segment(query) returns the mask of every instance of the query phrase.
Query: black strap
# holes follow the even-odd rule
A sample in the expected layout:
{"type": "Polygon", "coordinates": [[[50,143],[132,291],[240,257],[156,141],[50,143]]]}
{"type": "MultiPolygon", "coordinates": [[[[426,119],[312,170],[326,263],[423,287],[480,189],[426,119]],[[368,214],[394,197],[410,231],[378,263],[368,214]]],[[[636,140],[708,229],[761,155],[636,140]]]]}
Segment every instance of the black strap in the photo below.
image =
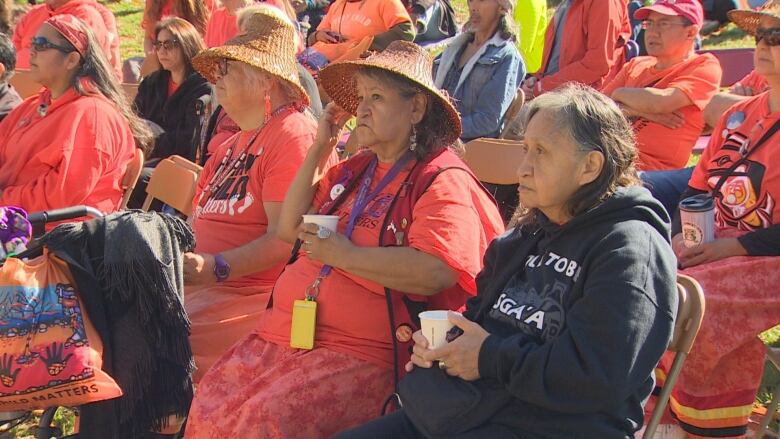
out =
{"type": "Polygon", "coordinates": [[[735,161],[727,171],[723,173],[711,192],[713,198],[716,197],[728,177],[731,176],[734,170],[741,165],[746,162],[748,158],[769,140],[780,128],[780,118],[769,128],[753,147],[748,150],[744,150],[745,146],[740,147],[741,158],[735,161]]]}

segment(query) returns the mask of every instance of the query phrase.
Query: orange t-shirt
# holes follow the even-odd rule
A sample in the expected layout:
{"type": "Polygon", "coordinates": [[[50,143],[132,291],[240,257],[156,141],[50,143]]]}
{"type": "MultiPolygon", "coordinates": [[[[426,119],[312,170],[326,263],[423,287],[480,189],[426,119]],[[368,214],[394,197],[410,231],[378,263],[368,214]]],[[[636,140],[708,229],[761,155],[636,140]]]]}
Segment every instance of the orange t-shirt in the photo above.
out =
{"type": "MultiPolygon", "coordinates": [[[[144,12],[141,23],[141,28],[145,30],[147,38],[154,39],[154,30],[158,22],[169,17],[175,16],[174,11],[173,4],[175,0],[167,0],[163,5],[160,12],[160,16],[155,20],[150,14],[151,12],[152,0],[146,0],[145,3],[144,12]]],[[[215,0],[203,0],[208,13],[214,12],[215,0]]]]}
{"type": "Polygon", "coordinates": [[[353,46],[353,43],[369,36],[374,36],[386,32],[398,24],[411,21],[410,17],[400,0],[370,0],[358,1],[336,0],[330,6],[327,13],[316,30],[329,30],[337,32],[345,37],[347,41],[337,44],[329,44],[322,42],[317,42],[311,46],[324,55],[327,59],[332,60],[336,59],[353,46]]]}
{"type": "Polygon", "coordinates": [[[769,86],[765,78],[761,75],[754,69],[743,78],[736,83],[746,87],[752,88],[754,95],[762,93],[767,90],[769,86]]]}
{"type": "Polygon", "coordinates": [[[643,171],[655,170],[676,169],[684,167],[696,142],[704,127],[703,110],[719,89],[722,71],[718,61],[712,54],[701,54],[692,57],[674,66],[661,70],[655,68],[656,58],[647,56],[634,58],[621,69],[615,78],[604,87],[603,93],[609,96],[618,88],[624,87],[643,88],[651,87],[661,89],[675,88],[681,90],[694,103],[678,110],[684,118],[684,125],[678,129],[673,129],[643,118],[635,118],[632,123],[636,136],[639,153],[639,166],[643,171]]]}
{"type": "MultiPolygon", "coordinates": [[[[748,156],[747,161],[738,167],[721,187],[715,210],[716,225],[746,231],[751,231],[780,223],[780,148],[780,133],[776,133],[756,151],[748,156]]],[[[770,127],[780,119],[780,112],[771,113],[769,109],[769,93],[764,93],[740,102],[731,107],[719,120],[713,131],[710,141],[695,169],[689,182],[692,188],[704,191],[711,191],[717,184],[723,172],[729,169],[740,156],[739,149],[747,139],[751,149],[770,127]]]]}
{"type": "Polygon", "coordinates": [[[214,11],[210,17],[204,39],[205,43],[208,48],[216,47],[224,45],[230,39],[237,35],[238,31],[237,22],[237,18],[229,13],[227,9],[223,7],[214,11]]]}
{"type": "Polygon", "coordinates": [[[100,46],[111,63],[116,73],[119,74],[121,67],[121,61],[119,57],[119,37],[117,32],[115,19],[109,22],[107,15],[113,16],[106,8],[92,0],[71,0],[56,10],[52,10],[45,4],[35,6],[21,18],[15,27],[12,39],[17,53],[17,69],[30,69],[30,51],[32,39],[36,34],[41,25],[53,15],[70,14],[82,20],[94,33],[100,46]]]}
{"type": "Polygon", "coordinates": [[[112,103],[103,97],[94,95],[79,96],[74,89],[70,89],[51,103],[44,118],[39,115],[38,109],[44,94],[33,96],[27,99],[0,123],[0,205],[17,205],[31,212],[80,205],[88,205],[107,213],[117,210],[123,194],[121,183],[128,164],[135,155],[135,142],[127,121],[112,103]]]}
{"type": "MultiPolygon", "coordinates": [[[[441,173],[414,206],[408,233],[409,246],[437,257],[458,273],[458,285],[471,295],[476,294],[475,276],[482,269],[482,257],[490,241],[503,231],[503,224],[495,204],[474,181],[462,171],[452,170],[441,173]]],[[[335,268],[320,285],[315,346],[349,354],[384,367],[392,367],[392,346],[384,290],[381,285],[335,268]]],[[[288,347],[290,338],[292,305],[295,300],[303,299],[305,290],[318,275],[322,265],[301,254],[297,261],[286,268],[274,286],[273,305],[261,321],[258,332],[264,339],[288,347]]],[[[355,245],[376,247],[385,215],[398,189],[413,164],[409,163],[404,170],[372,201],[358,218],[351,240],[355,245]]],[[[313,205],[318,207],[331,198],[339,178],[342,164],[332,169],[319,184],[313,205]]],[[[358,190],[354,191],[334,213],[340,216],[339,232],[344,232],[358,190]]],[[[388,173],[392,165],[380,163],[372,183],[372,189],[388,173]]]]}
{"type": "MultiPolygon", "coordinates": [[[[214,254],[245,245],[266,233],[268,222],[263,203],[282,201],[315,136],[317,124],[311,117],[293,110],[282,110],[286,112],[273,118],[252,142],[255,131],[242,131],[228,138],[208,161],[198,180],[198,187],[193,203],[193,227],[197,241],[196,252],[214,254]],[[248,150],[249,156],[237,171],[230,172],[222,186],[204,195],[204,188],[211,180],[228,150],[235,144],[232,156],[237,157],[250,140],[252,143],[248,150]],[[200,207],[199,202],[202,196],[207,197],[200,207]]],[[[223,284],[229,286],[264,285],[270,290],[285,264],[281,263],[271,269],[240,278],[228,280],[223,284]]]]}

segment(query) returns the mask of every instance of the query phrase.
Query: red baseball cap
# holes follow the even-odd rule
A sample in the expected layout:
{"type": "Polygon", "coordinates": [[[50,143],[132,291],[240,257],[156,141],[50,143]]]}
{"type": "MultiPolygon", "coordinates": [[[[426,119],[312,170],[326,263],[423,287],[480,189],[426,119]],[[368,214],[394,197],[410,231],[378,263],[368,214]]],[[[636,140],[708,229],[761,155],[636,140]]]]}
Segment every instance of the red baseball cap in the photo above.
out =
{"type": "Polygon", "coordinates": [[[701,27],[704,21],[704,15],[702,6],[699,0],[656,0],[652,6],[643,7],[635,11],[634,18],[638,20],[645,20],[652,11],[665,15],[685,17],[695,25],[701,27]]]}

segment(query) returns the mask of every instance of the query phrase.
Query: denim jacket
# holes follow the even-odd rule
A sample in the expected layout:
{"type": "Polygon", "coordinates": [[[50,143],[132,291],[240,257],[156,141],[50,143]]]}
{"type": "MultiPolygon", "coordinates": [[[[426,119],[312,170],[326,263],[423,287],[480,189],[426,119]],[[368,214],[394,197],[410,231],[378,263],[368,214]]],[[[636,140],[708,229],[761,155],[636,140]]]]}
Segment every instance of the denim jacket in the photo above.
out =
{"type": "MultiPolygon", "coordinates": [[[[456,87],[446,90],[454,100],[462,119],[463,131],[461,139],[466,141],[481,137],[498,137],[502,128],[502,119],[515,96],[518,83],[525,76],[526,70],[522,57],[512,41],[502,39],[497,33],[482,46],[479,50],[464,66],[456,87]]],[[[458,59],[462,47],[468,44],[471,37],[469,33],[463,33],[456,38],[434,62],[434,76],[436,86],[441,88],[450,69],[457,69],[458,59]]]]}

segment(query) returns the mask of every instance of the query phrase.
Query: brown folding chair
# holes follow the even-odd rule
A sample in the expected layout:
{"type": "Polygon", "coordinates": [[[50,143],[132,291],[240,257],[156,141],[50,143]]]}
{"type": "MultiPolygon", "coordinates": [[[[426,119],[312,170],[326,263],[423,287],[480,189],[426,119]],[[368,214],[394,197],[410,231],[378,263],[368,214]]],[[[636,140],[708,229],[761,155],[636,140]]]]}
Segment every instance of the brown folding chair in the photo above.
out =
{"type": "Polygon", "coordinates": [[[499,185],[511,185],[518,183],[517,170],[521,162],[523,153],[521,148],[522,142],[514,140],[480,138],[468,142],[465,146],[465,153],[463,159],[481,182],[499,185]]]}
{"type": "Polygon", "coordinates": [[[121,86],[124,93],[126,97],[128,102],[132,104],[133,103],[138,92],[138,84],[126,83],[122,83],[121,86]]]}
{"type": "Polygon", "coordinates": [[[685,360],[694,342],[701,325],[705,310],[705,298],[701,287],[696,280],[686,275],[678,274],[677,280],[678,298],[679,299],[677,316],[675,322],[673,338],[667,350],[674,352],[673,362],[660,393],[656,400],[656,404],[642,439],[652,439],[668,403],[671,393],[678,378],[685,360]]]}
{"type": "Polygon", "coordinates": [[[136,148],[134,157],[128,165],[121,183],[121,187],[123,191],[123,195],[119,209],[124,210],[125,209],[142,171],[144,164],[144,155],[141,149],[136,148]]]}
{"type": "Polygon", "coordinates": [[[510,134],[512,134],[516,137],[518,137],[520,133],[513,132],[513,128],[519,125],[512,123],[519,113],[525,102],[525,96],[521,87],[518,87],[516,91],[516,95],[506,112],[503,118],[503,125],[504,127],[501,132],[499,138],[504,139],[510,134]]]}
{"type": "Polygon", "coordinates": [[[192,202],[197,186],[197,180],[202,168],[195,164],[177,156],[173,156],[160,161],[151,176],[146,189],[147,196],[143,204],[142,210],[148,210],[153,200],[157,199],[187,216],[192,215],[192,202]]]}
{"type": "Polygon", "coordinates": [[[27,70],[16,70],[9,80],[9,82],[19,95],[24,99],[37,93],[38,93],[43,86],[31,77],[31,73],[27,70]]]}
{"type": "MultiPolygon", "coordinates": [[[[776,434],[769,427],[769,425],[776,416],[780,405],[780,384],[779,382],[772,392],[772,399],[770,403],[766,408],[766,413],[761,422],[753,437],[756,438],[762,438],[767,435],[776,434]]],[[[767,347],[767,358],[776,370],[780,372],[780,347],[767,347]]],[[[775,437],[780,438],[780,429],[775,437]]]]}

